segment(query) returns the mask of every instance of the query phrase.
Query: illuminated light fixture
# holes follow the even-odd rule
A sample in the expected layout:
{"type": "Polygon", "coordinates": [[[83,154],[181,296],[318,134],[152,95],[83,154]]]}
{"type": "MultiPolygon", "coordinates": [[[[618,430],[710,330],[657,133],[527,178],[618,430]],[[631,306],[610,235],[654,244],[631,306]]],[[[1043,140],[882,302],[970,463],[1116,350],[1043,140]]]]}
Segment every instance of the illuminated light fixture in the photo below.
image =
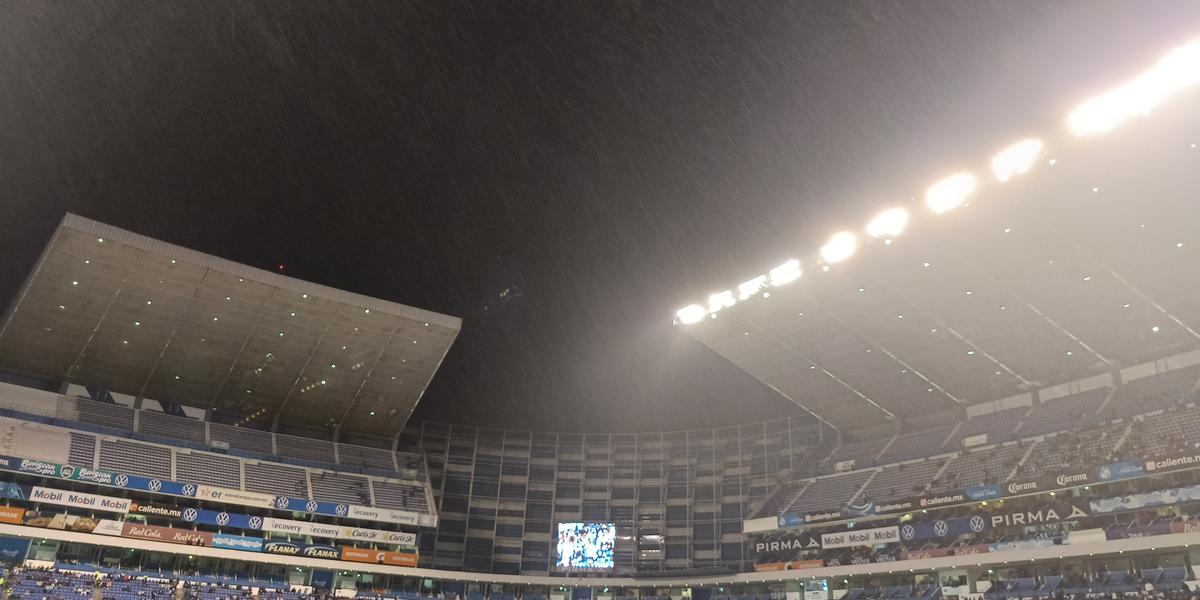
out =
{"type": "Polygon", "coordinates": [[[855,253],[857,246],[857,237],[852,232],[841,232],[832,236],[826,244],[820,248],[820,254],[823,260],[829,263],[837,263],[850,257],[855,253]]]}
{"type": "Polygon", "coordinates": [[[778,287],[792,282],[801,277],[802,273],[799,261],[795,259],[791,259],[767,272],[771,287],[778,287]]]}
{"type": "Polygon", "coordinates": [[[688,324],[692,324],[701,321],[706,313],[704,308],[697,304],[691,304],[676,311],[676,316],[681,323],[688,324]]]}
{"type": "Polygon", "coordinates": [[[1135,78],[1104,93],[1087,100],[1075,108],[1068,116],[1067,125],[1071,133],[1080,136],[1098,135],[1112,130],[1133,117],[1148,115],[1173,94],[1188,87],[1200,84],[1200,39],[1174,50],[1164,57],[1153,67],[1135,78]]]}
{"type": "Polygon", "coordinates": [[[738,300],[746,300],[754,296],[765,287],[767,280],[767,275],[761,275],[738,285],[738,300]]]}
{"type": "Polygon", "coordinates": [[[901,234],[904,230],[907,224],[909,216],[907,210],[900,208],[894,208],[883,211],[868,223],[866,230],[869,236],[877,239],[884,238],[892,238],[901,234]]]}
{"type": "Polygon", "coordinates": [[[718,293],[711,294],[708,299],[708,313],[715,313],[725,308],[731,307],[737,302],[731,290],[726,290],[718,293]]]}
{"type": "Polygon", "coordinates": [[[932,185],[927,191],[925,197],[925,204],[936,214],[941,214],[954,209],[964,204],[966,200],[976,189],[978,185],[977,178],[969,172],[959,172],[943,179],[932,185]]]}
{"type": "Polygon", "coordinates": [[[1043,152],[1043,143],[1036,139],[1026,139],[1015,143],[1000,151],[991,161],[992,172],[998,182],[1005,182],[1016,176],[1024,174],[1032,168],[1043,152]]]}

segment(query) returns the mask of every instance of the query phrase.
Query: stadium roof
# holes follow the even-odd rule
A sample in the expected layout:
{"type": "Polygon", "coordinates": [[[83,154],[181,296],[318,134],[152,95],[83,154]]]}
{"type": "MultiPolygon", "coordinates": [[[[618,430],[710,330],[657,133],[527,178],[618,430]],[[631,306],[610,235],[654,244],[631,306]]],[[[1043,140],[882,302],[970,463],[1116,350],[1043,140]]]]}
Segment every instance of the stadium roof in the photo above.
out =
{"type": "Polygon", "coordinates": [[[0,324],[0,369],[64,379],[152,399],[227,410],[268,420],[278,415],[282,424],[315,429],[344,424],[345,431],[393,436],[402,429],[461,328],[461,319],[294,279],[196,252],[74,215],[67,214],[0,324]]]}
{"type": "MultiPolygon", "coordinates": [[[[840,430],[869,427],[1012,396],[1200,346],[1200,115],[1194,110],[1199,99],[1193,90],[1148,117],[1138,117],[1110,134],[1083,139],[1057,134],[1029,174],[1005,183],[987,183],[960,209],[935,215],[915,200],[900,203],[914,216],[905,231],[891,240],[871,240],[843,263],[802,258],[803,274],[798,280],[713,312],[710,306],[678,326],[749,373],[840,430]]],[[[963,163],[987,165],[986,156],[963,163]]],[[[715,288],[737,290],[736,281],[715,288]]],[[[987,168],[973,168],[983,181],[987,168]]]]}

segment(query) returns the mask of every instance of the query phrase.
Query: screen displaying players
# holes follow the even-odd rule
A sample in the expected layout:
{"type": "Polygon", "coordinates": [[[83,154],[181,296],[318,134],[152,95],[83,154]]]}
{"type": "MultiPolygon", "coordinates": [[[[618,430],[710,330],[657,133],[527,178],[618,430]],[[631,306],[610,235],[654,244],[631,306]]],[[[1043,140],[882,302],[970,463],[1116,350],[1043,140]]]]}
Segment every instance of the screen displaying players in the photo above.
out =
{"type": "Polygon", "coordinates": [[[614,562],[615,527],[613,523],[558,523],[556,567],[560,569],[613,569],[614,562]]]}

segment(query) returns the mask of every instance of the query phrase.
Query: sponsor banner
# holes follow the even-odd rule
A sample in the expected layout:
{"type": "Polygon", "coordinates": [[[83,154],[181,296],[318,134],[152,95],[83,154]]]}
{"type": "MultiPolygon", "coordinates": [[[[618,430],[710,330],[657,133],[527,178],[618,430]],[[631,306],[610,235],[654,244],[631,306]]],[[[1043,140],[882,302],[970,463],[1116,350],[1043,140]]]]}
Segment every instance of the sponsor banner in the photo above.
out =
{"type": "Polygon", "coordinates": [[[1005,484],[1006,495],[1010,496],[1036,493],[1063,489],[1090,484],[1096,481],[1095,472],[1084,470],[1047,475],[1033,479],[1015,480],[1005,484]]]}
{"type": "Polygon", "coordinates": [[[1069,521],[1089,517],[1088,511],[1075,504],[1044,504],[1024,510],[1008,511],[988,515],[990,527],[1000,527],[1034,525],[1043,523],[1069,521]]]}
{"type": "Polygon", "coordinates": [[[60,465],[60,478],[87,482],[110,486],[114,486],[118,485],[114,481],[117,477],[117,473],[86,467],[76,467],[69,465],[60,465]]]}
{"type": "Polygon", "coordinates": [[[301,551],[301,556],[312,558],[319,558],[331,560],[341,560],[341,550],[337,547],[325,545],[305,545],[301,551]]]}
{"type": "Polygon", "coordinates": [[[60,477],[61,471],[61,465],[55,463],[37,460],[23,459],[18,457],[4,456],[0,458],[0,468],[4,468],[8,470],[46,477],[60,477]]]}
{"type": "Polygon", "coordinates": [[[1106,536],[1104,530],[1099,528],[1093,529],[1082,529],[1070,532],[1064,543],[1069,544],[1078,544],[1100,542],[1106,541],[1106,536]]]}
{"type": "Polygon", "coordinates": [[[1112,481],[1131,478],[1140,476],[1145,473],[1145,468],[1142,463],[1131,461],[1125,461],[1101,466],[1097,468],[1097,479],[1100,481],[1112,481]]]}
{"type": "Polygon", "coordinates": [[[263,517],[203,509],[189,508],[182,509],[180,519],[187,522],[192,522],[221,527],[230,527],[248,530],[261,530],[265,519],[263,517]]]}
{"type": "Polygon", "coordinates": [[[875,503],[875,508],[876,514],[883,514],[904,513],[909,512],[919,507],[919,500],[911,498],[902,500],[888,501],[884,501],[875,503]]]}
{"type": "Polygon", "coordinates": [[[807,513],[787,513],[778,517],[778,524],[779,528],[788,528],[842,520],[847,517],[839,510],[822,511],[807,513]]]}
{"type": "Polygon", "coordinates": [[[851,565],[860,565],[895,562],[897,560],[897,556],[893,554],[873,554],[866,556],[835,557],[825,560],[825,566],[832,567],[851,565]]]}
{"type": "Polygon", "coordinates": [[[176,520],[182,520],[184,508],[175,506],[147,503],[141,503],[135,502],[130,505],[129,513],[134,514],[153,517],[161,517],[176,520]]]}
{"type": "Polygon", "coordinates": [[[799,560],[795,561],[774,563],[762,563],[753,565],[756,572],[808,569],[819,568],[825,566],[823,560],[799,560]]]}
{"type": "Polygon", "coordinates": [[[899,560],[918,560],[941,557],[952,556],[966,556],[986,553],[991,551],[990,546],[985,544],[979,544],[977,545],[964,546],[949,548],[941,548],[903,551],[899,553],[899,560]]]}
{"type": "Polygon", "coordinates": [[[1089,504],[1093,513],[1108,513],[1195,501],[1200,500],[1200,484],[1187,487],[1177,488],[1092,500],[1089,504]]]}
{"type": "Polygon", "coordinates": [[[146,525],[129,522],[123,524],[121,535],[123,537],[197,546],[212,546],[213,537],[212,533],[146,525]]]}
{"type": "Polygon", "coordinates": [[[117,536],[121,536],[124,525],[124,522],[116,520],[101,519],[93,530],[93,533],[101,535],[117,536]]]}
{"type": "MultiPolygon", "coordinates": [[[[413,567],[417,566],[418,554],[355,548],[342,545],[341,550],[341,560],[345,561],[371,563],[398,566],[413,567]]],[[[819,563],[822,561],[814,561],[819,563]]]]}
{"type": "Polygon", "coordinates": [[[132,500],[105,496],[40,487],[32,487],[29,500],[33,502],[53,504],[109,512],[128,513],[132,500]]]}
{"type": "Polygon", "coordinates": [[[263,541],[261,538],[221,533],[215,533],[212,538],[212,547],[216,548],[248,551],[255,552],[261,552],[263,548],[263,541]]]}
{"type": "Polygon", "coordinates": [[[1191,521],[1177,522],[1172,522],[1171,527],[1172,533],[1191,533],[1200,532],[1200,521],[1192,520],[1191,521]]]}
{"type": "Polygon", "coordinates": [[[289,542],[273,541],[266,541],[263,545],[262,551],[267,553],[282,554],[286,555],[299,556],[303,547],[299,544],[289,542]]]}
{"type": "Polygon", "coordinates": [[[987,433],[984,433],[962,438],[961,443],[964,448],[969,448],[986,444],[988,443],[989,437],[987,433]]]}
{"type": "Polygon", "coordinates": [[[900,535],[898,526],[892,526],[862,530],[851,530],[821,535],[821,544],[825,549],[857,546],[863,546],[900,542],[900,535]]]}
{"type": "Polygon", "coordinates": [[[974,485],[968,487],[964,490],[964,494],[972,501],[983,501],[998,498],[1004,495],[1003,489],[998,485],[974,485]]]}
{"type": "Polygon", "coordinates": [[[1200,467],[1200,454],[1192,453],[1187,454],[1175,455],[1164,457],[1159,457],[1145,461],[1144,468],[1146,472],[1152,472],[1156,473],[1173,471],[1200,467]]]}
{"type": "Polygon", "coordinates": [[[921,508],[929,508],[964,503],[969,501],[965,494],[959,493],[950,493],[946,494],[923,497],[918,500],[918,503],[921,508]]]}
{"type": "Polygon", "coordinates": [[[1157,523],[1146,526],[1124,527],[1113,528],[1105,530],[1105,535],[1107,540],[1127,539],[1154,536],[1172,533],[1172,523],[1157,523]]]}
{"type": "Polygon", "coordinates": [[[966,534],[977,533],[987,529],[1002,527],[1031,525],[1074,520],[1089,516],[1089,512],[1078,506],[1071,504],[1054,504],[1048,503],[1030,507],[1024,510],[1007,510],[980,515],[974,515],[948,519],[931,520],[906,523],[899,526],[901,540],[906,542],[933,539],[952,539],[966,534]]]}
{"type": "Polygon", "coordinates": [[[392,509],[373,507],[369,507],[354,505],[349,505],[347,508],[349,517],[359,519],[400,524],[417,525],[419,516],[417,513],[392,509]]]}
{"type": "Polygon", "coordinates": [[[85,533],[92,533],[98,522],[90,517],[84,517],[51,511],[27,511],[23,516],[23,524],[27,526],[85,533]]]}
{"type": "Polygon", "coordinates": [[[743,533],[749,533],[775,530],[778,526],[778,518],[774,516],[755,519],[748,519],[743,522],[743,533]]]}
{"type": "Polygon", "coordinates": [[[197,485],[162,479],[144,477],[133,475],[118,474],[114,480],[114,484],[123,488],[149,492],[166,494],[178,496],[195,497],[200,486],[197,485]]]}
{"type": "Polygon", "coordinates": [[[996,552],[1016,550],[1025,550],[1037,548],[1047,547],[1055,545],[1053,539],[1033,539],[1031,540],[1021,540],[1015,541],[994,543],[989,545],[992,552],[996,552]]]}
{"type": "Polygon", "coordinates": [[[332,539],[349,539],[393,545],[416,547],[416,534],[364,528],[351,527],[285,519],[269,518],[262,518],[262,527],[265,531],[332,539]]]}
{"type": "Polygon", "coordinates": [[[349,512],[349,505],[305,499],[281,496],[277,496],[274,500],[274,504],[277,509],[320,514],[343,517],[348,516],[349,512]]]}
{"type": "Polygon", "coordinates": [[[196,497],[204,500],[264,508],[274,508],[276,496],[267,494],[203,485],[197,485],[196,490],[196,497]]]}
{"type": "Polygon", "coordinates": [[[0,523],[22,525],[24,522],[25,509],[16,507],[0,507],[0,523]]]}
{"type": "Polygon", "coordinates": [[[31,540],[4,536],[0,538],[0,563],[11,565],[19,564],[24,561],[28,553],[31,540]]]}
{"type": "Polygon", "coordinates": [[[842,512],[848,516],[867,516],[876,515],[877,513],[874,502],[863,502],[861,503],[844,503],[842,507],[842,512]]]}
{"type": "Polygon", "coordinates": [[[766,552],[789,551],[808,549],[820,549],[820,544],[819,540],[812,535],[801,533],[796,534],[791,534],[771,540],[762,540],[755,542],[753,549],[755,554],[760,554],[766,552]]]}
{"type": "Polygon", "coordinates": [[[983,514],[964,517],[906,523],[899,526],[901,540],[906,542],[919,541],[936,538],[956,538],[964,534],[977,533],[991,527],[988,520],[983,514]]]}
{"type": "Polygon", "coordinates": [[[31,487],[27,485],[7,482],[0,482],[0,498],[20,500],[28,500],[31,492],[31,487]]]}

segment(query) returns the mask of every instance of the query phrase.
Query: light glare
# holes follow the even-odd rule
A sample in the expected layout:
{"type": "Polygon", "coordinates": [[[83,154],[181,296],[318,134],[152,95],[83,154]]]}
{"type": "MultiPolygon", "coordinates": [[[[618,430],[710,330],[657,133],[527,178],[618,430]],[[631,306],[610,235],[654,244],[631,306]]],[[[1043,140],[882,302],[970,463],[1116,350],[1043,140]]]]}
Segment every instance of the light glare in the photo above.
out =
{"type": "Polygon", "coordinates": [[[679,321],[685,324],[692,324],[701,321],[706,313],[704,308],[696,304],[691,304],[680,309],[675,313],[679,320],[679,321]]]}
{"type": "Polygon", "coordinates": [[[874,238],[891,238],[899,235],[905,229],[909,216],[907,211],[902,208],[893,208],[884,211],[875,217],[867,226],[867,233],[874,238]]]}
{"type": "Polygon", "coordinates": [[[1000,151],[991,162],[992,171],[997,181],[1003,183],[1016,176],[1024,174],[1031,169],[1043,152],[1043,143],[1036,139],[1026,139],[1015,143],[1000,151]]]}
{"type": "Polygon", "coordinates": [[[1087,136],[1109,132],[1131,118],[1149,114],[1176,92],[1200,83],[1200,39],[1176,49],[1164,57],[1153,67],[1135,78],[1081,104],[1068,115],[1067,126],[1074,135],[1087,136]]]}
{"type": "Polygon", "coordinates": [[[976,190],[978,183],[975,176],[967,172],[960,172],[945,178],[932,185],[926,192],[925,201],[927,206],[936,214],[941,214],[958,207],[963,204],[970,195],[976,190]]]}
{"type": "Polygon", "coordinates": [[[708,312],[715,313],[725,308],[732,307],[737,302],[731,290],[727,290],[716,293],[710,295],[708,301],[708,312]]]}
{"type": "Polygon", "coordinates": [[[828,263],[835,263],[847,259],[855,253],[857,245],[857,238],[852,232],[839,232],[831,237],[830,239],[820,250],[821,257],[828,263]]]}
{"type": "Polygon", "coordinates": [[[770,270],[768,274],[770,283],[774,287],[778,287],[796,280],[802,276],[799,260],[792,259],[770,270]]]}
{"type": "Polygon", "coordinates": [[[746,300],[758,293],[765,287],[767,279],[767,275],[761,275],[738,285],[738,296],[739,300],[746,300]]]}

